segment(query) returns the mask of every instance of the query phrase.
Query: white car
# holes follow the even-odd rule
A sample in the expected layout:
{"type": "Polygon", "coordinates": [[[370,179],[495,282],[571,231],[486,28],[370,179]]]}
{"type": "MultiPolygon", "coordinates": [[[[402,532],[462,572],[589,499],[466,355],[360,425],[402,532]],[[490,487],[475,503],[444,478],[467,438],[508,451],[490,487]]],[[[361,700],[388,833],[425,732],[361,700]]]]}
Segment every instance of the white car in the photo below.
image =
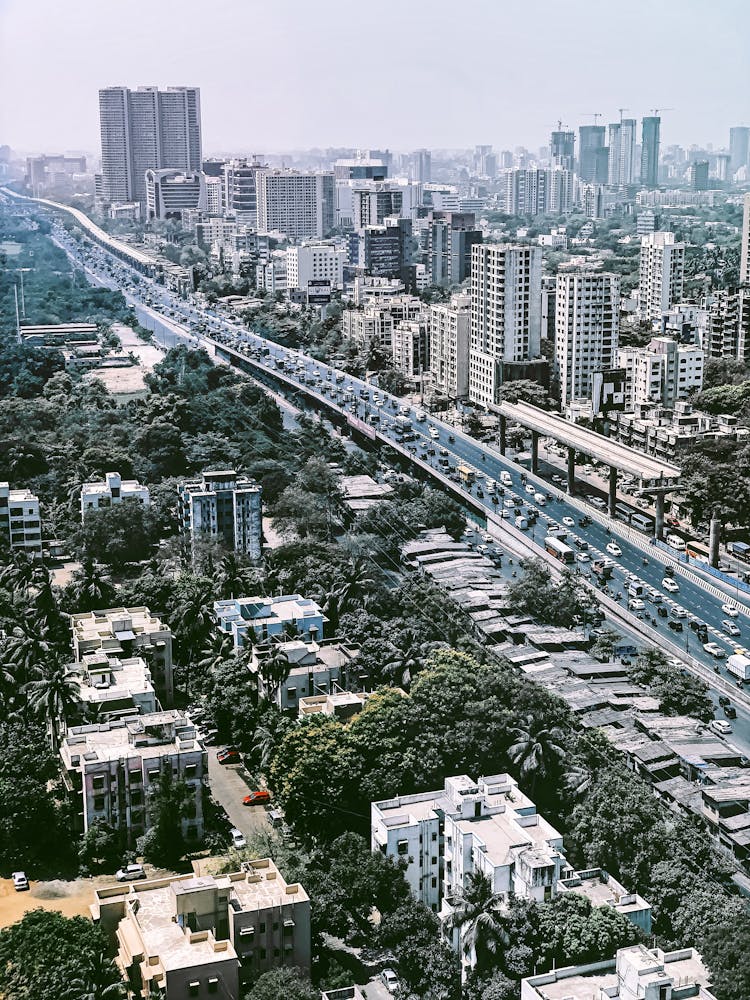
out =
{"type": "Polygon", "coordinates": [[[244,849],[247,845],[246,839],[240,830],[234,828],[230,830],[230,837],[232,845],[235,849],[244,849]]]}
{"type": "Polygon", "coordinates": [[[724,649],[718,644],[714,642],[710,642],[703,644],[703,650],[717,659],[723,659],[726,655],[724,649]]]}
{"type": "Polygon", "coordinates": [[[713,720],[708,724],[708,728],[719,735],[727,735],[733,732],[730,724],[724,720],[716,719],[718,720],[713,720]]]}
{"type": "Polygon", "coordinates": [[[739,616],[739,611],[734,605],[726,604],[721,605],[721,611],[729,617],[731,618],[735,618],[739,616]]]}
{"type": "Polygon", "coordinates": [[[675,593],[679,591],[679,586],[673,579],[669,577],[665,577],[662,581],[662,587],[667,591],[671,593],[675,593]]]}
{"type": "Polygon", "coordinates": [[[388,968],[381,972],[380,977],[382,983],[391,994],[394,994],[398,992],[400,988],[400,982],[395,972],[392,969],[388,968]]]}
{"type": "Polygon", "coordinates": [[[642,611],[646,608],[642,599],[637,598],[633,598],[629,600],[628,605],[629,610],[634,611],[642,611]]]}
{"type": "Polygon", "coordinates": [[[142,865],[135,863],[124,866],[117,871],[115,877],[118,882],[122,882],[146,878],[146,874],[142,865]]]}
{"type": "Polygon", "coordinates": [[[12,878],[15,890],[17,892],[29,890],[29,885],[27,877],[23,871],[17,871],[12,873],[12,878]]]}
{"type": "Polygon", "coordinates": [[[529,494],[533,494],[537,491],[535,486],[531,484],[527,484],[525,488],[526,493],[529,494]]]}
{"type": "Polygon", "coordinates": [[[612,541],[606,545],[606,551],[612,555],[612,556],[619,557],[622,555],[622,551],[620,547],[616,542],[612,541]]]}
{"type": "Polygon", "coordinates": [[[730,619],[726,619],[721,622],[723,631],[731,636],[737,636],[741,634],[740,628],[730,619]]]}
{"type": "Polygon", "coordinates": [[[672,615],[676,618],[682,619],[688,616],[687,610],[679,605],[674,605],[672,609],[672,615]]]}
{"type": "Polygon", "coordinates": [[[579,552],[576,556],[577,561],[581,563],[585,563],[590,561],[591,557],[587,552],[579,552]]]}
{"type": "Polygon", "coordinates": [[[573,527],[575,526],[575,521],[573,517],[569,516],[566,516],[561,519],[564,526],[573,527]]]}

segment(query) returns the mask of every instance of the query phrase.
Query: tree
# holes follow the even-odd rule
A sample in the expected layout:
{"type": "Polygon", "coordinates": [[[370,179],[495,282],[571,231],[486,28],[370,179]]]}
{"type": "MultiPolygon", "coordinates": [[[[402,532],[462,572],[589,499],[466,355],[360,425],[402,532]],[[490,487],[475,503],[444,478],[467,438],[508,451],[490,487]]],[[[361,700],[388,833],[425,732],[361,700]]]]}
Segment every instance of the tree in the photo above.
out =
{"type": "Polygon", "coordinates": [[[75,608],[76,613],[112,607],[116,596],[116,591],[113,585],[104,578],[101,570],[91,557],[86,557],[81,566],[74,574],[66,590],[66,603],[71,607],[75,608]]]}
{"type": "Polygon", "coordinates": [[[292,664],[281,646],[281,642],[273,642],[270,646],[256,651],[259,657],[258,666],[258,673],[262,681],[265,696],[269,702],[274,703],[278,692],[289,676],[292,664]]]}
{"type": "Polygon", "coordinates": [[[525,559],[519,562],[524,575],[513,581],[509,589],[509,595],[513,605],[539,622],[566,627],[585,621],[595,605],[593,598],[583,589],[575,575],[567,570],[563,571],[558,582],[553,581],[550,569],[538,559],[525,559]]]}
{"type": "Polygon", "coordinates": [[[73,980],[63,995],[62,1000],[123,1000],[126,996],[126,988],[117,966],[105,953],[101,952],[91,963],[87,971],[73,980]]]}
{"type": "Polygon", "coordinates": [[[613,629],[605,628],[599,632],[595,642],[591,648],[591,654],[596,658],[606,662],[610,662],[618,645],[622,640],[622,636],[613,629]]]}
{"type": "Polygon", "coordinates": [[[283,967],[268,971],[259,976],[246,996],[248,1000],[278,1000],[281,996],[287,1000],[320,1000],[320,992],[314,988],[303,970],[293,967],[283,967]]]}
{"type": "Polygon", "coordinates": [[[101,820],[95,820],[88,828],[79,841],[78,856],[81,867],[88,871],[95,871],[99,870],[110,871],[114,870],[122,856],[123,838],[119,831],[110,826],[101,820]]]}
{"type": "MultiPolygon", "coordinates": [[[[187,846],[182,830],[182,819],[189,817],[191,805],[194,809],[194,793],[183,779],[174,780],[170,766],[162,770],[158,779],[151,783],[148,793],[147,811],[149,824],[145,834],[138,841],[138,850],[149,861],[160,867],[175,868],[187,850],[187,846]]],[[[197,794],[202,793],[199,787],[197,794]]]]}
{"type": "Polygon", "coordinates": [[[538,949],[536,953],[541,971],[554,967],[582,964],[597,961],[604,955],[615,955],[618,949],[638,943],[644,938],[643,933],[625,916],[610,906],[594,906],[588,898],[575,892],[566,892],[549,902],[539,905],[536,911],[537,915],[538,949]]]}
{"type": "MultiPolygon", "coordinates": [[[[19,921],[0,931],[0,994],[12,1000],[60,1000],[76,980],[81,979],[85,982],[97,976],[101,990],[114,981],[112,966],[102,961],[102,955],[107,951],[103,932],[89,920],[79,916],[69,918],[54,910],[35,909],[26,913],[19,921]]],[[[108,1000],[115,994],[104,994],[100,992],[99,996],[108,1000]]]]}
{"type": "Polygon", "coordinates": [[[64,667],[58,666],[41,678],[27,684],[27,696],[29,709],[48,724],[51,735],[53,752],[58,750],[60,728],[67,728],[69,718],[80,704],[80,682],[74,674],[67,671],[64,667]]]}
{"type": "Polygon", "coordinates": [[[648,647],[641,650],[629,673],[631,680],[648,688],[652,695],[659,699],[661,711],[667,715],[689,715],[709,722],[714,716],[714,707],[708,692],[708,685],[684,669],[670,664],[664,652],[655,647],[648,647]]]}
{"type": "Polygon", "coordinates": [[[480,871],[472,871],[465,881],[465,887],[461,896],[454,901],[454,909],[450,917],[449,926],[459,931],[462,952],[472,965],[476,965],[479,970],[486,969],[493,965],[500,950],[510,942],[503,923],[504,899],[493,891],[490,880],[480,871]]]}
{"type": "Polygon", "coordinates": [[[127,564],[144,560],[152,554],[160,536],[160,529],[149,508],[134,501],[126,501],[111,507],[87,512],[79,534],[79,540],[84,563],[101,562],[116,571],[122,571],[127,564]]]}
{"type": "Polygon", "coordinates": [[[560,775],[566,756],[566,750],[564,744],[565,735],[559,727],[549,727],[529,715],[520,724],[510,730],[513,740],[508,752],[510,759],[520,770],[521,775],[529,781],[532,789],[539,778],[552,780],[560,775]]]}

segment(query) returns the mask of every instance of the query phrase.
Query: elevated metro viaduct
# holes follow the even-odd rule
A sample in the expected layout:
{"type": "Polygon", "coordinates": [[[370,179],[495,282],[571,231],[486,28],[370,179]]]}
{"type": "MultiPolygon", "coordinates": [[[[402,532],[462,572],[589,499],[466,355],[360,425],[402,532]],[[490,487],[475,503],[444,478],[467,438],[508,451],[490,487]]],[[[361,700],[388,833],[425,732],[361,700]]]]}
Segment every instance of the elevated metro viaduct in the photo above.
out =
{"type": "Polygon", "coordinates": [[[531,466],[533,474],[538,473],[538,442],[540,436],[552,438],[567,448],[567,491],[572,495],[575,491],[575,467],[576,453],[580,452],[609,467],[608,507],[610,516],[615,518],[617,497],[617,474],[621,471],[637,478],[641,490],[654,496],[656,514],[654,535],[658,538],[662,538],[664,525],[664,496],[678,486],[681,472],[679,467],[626,446],[589,429],[527,403],[514,403],[504,402],[498,405],[491,405],[490,410],[500,415],[500,451],[504,456],[506,449],[506,421],[511,420],[532,431],[531,466]]]}

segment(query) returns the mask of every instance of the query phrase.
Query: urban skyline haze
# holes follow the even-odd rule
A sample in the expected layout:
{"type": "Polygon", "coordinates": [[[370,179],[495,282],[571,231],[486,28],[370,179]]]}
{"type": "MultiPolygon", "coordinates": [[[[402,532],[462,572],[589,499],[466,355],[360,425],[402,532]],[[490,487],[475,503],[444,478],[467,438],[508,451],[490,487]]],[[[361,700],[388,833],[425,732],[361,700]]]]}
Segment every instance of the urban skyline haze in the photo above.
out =
{"type": "Polygon", "coordinates": [[[458,8],[445,0],[407,4],[384,0],[376,7],[354,9],[343,0],[270,4],[218,0],[209,6],[192,0],[159,6],[139,0],[77,1],[71,5],[0,0],[0,85],[4,94],[18,96],[0,107],[0,141],[24,152],[99,151],[98,89],[109,86],[184,85],[201,87],[205,154],[233,151],[275,152],[325,146],[461,148],[491,142],[496,148],[545,145],[558,120],[572,128],[592,123],[596,111],[602,124],[616,120],[623,105],[628,116],[640,118],[656,107],[669,108],[662,116],[662,143],[727,145],[730,126],[750,121],[750,72],[745,43],[750,34],[750,6],[739,0],[722,2],[720,16],[699,0],[633,1],[626,8],[575,0],[562,4],[544,0],[534,6],[534,17],[517,19],[510,3],[469,2],[458,8]]]}

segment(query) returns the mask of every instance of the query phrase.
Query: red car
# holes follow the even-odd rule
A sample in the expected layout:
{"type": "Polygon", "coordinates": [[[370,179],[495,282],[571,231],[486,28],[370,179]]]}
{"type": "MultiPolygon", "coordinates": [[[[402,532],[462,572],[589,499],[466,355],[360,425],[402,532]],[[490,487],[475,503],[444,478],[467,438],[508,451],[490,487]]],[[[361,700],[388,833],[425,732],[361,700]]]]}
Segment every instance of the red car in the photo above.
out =
{"type": "Polygon", "coordinates": [[[268,790],[263,789],[253,791],[242,799],[243,805],[250,806],[265,804],[269,803],[271,798],[270,794],[268,790]]]}
{"type": "Polygon", "coordinates": [[[240,762],[240,753],[235,749],[226,749],[217,752],[217,759],[220,764],[225,765],[231,763],[236,763],[240,762]]]}

